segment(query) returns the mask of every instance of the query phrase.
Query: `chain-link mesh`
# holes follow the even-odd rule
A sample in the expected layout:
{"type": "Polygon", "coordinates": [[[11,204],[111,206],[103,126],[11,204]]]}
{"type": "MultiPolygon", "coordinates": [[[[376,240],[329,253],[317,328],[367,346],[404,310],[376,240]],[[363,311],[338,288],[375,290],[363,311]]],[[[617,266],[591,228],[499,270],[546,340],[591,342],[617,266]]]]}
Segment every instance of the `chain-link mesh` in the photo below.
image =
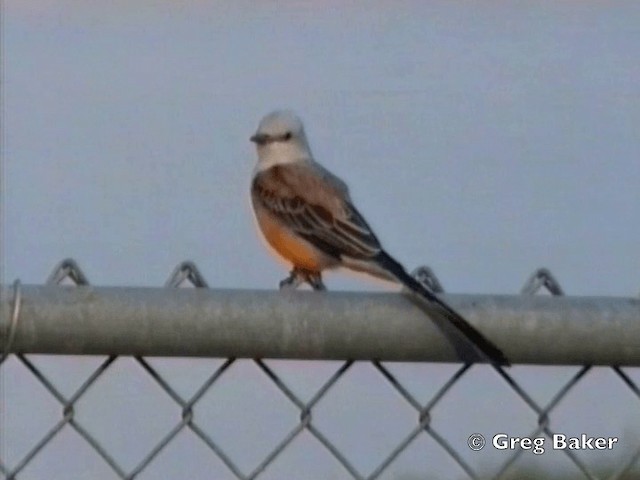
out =
{"type": "MultiPolygon", "coordinates": [[[[459,446],[453,444],[433,423],[436,407],[446,401],[451,390],[465,377],[471,375],[472,365],[464,365],[457,369],[427,401],[420,401],[383,362],[373,360],[372,365],[379,374],[416,413],[416,423],[388,453],[377,460],[377,466],[370,472],[362,472],[338,446],[335,438],[324,432],[313,420],[314,410],[343,377],[347,377],[354,362],[346,360],[330,375],[308,400],[303,400],[265,360],[254,360],[256,366],[298,412],[298,418],[292,429],[270,448],[266,456],[250,471],[244,470],[226,449],[223,441],[213,438],[198,422],[194,409],[208,392],[219,387],[220,381],[236,362],[236,358],[229,358],[214,369],[193,395],[186,399],[146,358],[134,357],[136,361],[180,411],[180,420],[141,457],[133,468],[127,468],[109,452],[108,448],[85,427],[75,413],[75,406],[101,379],[114,363],[116,356],[106,357],[71,395],[64,395],[48,377],[27,355],[17,354],[16,358],[58,403],[62,410],[62,417],[42,436],[30,439],[32,445],[19,461],[9,464],[0,457],[0,475],[9,480],[18,479],[27,466],[67,427],[73,429],[112,471],[116,478],[132,479],[140,475],[183,430],[188,429],[201,441],[204,446],[228,468],[228,478],[256,479],[306,431],[344,468],[343,478],[364,479],[380,479],[391,464],[421,436],[427,436],[439,446],[442,452],[458,465],[466,478],[507,478],[513,466],[526,450],[516,447],[491,475],[479,474],[465,458],[459,446]]],[[[552,427],[552,414],[561,401],[587,377],[592,369],[587,365],[578,369],[561,387],[546,404],[541,404],[505,369],[496,366],[480,368],[493,368],[508,387],[535,415],[537,422],[528,437],[532,438],[544,435],[549,439],[556,432],[552,427]]],[[[605,475],[595,471],[599,462],[589,463],[570,449],[561,450],[575,467],[575,471],[582,478],[594,479],[605,478],[611,479],[632,478],[639,473],[640,445],[626,446],[631,448],[623,461],[618,462],[616,470],[605,475]]],[[[190,262],[183,262],[175,268],[164,286],[171,288],[195,287],[207,289],[207,283],[195,265],[190,262]]],[[[547,269],[541,269],[533,273],[521,290],[522,295],[536,295],[544,289],[551,295],[564,295],[561,286],[547,269]]],[[[86,285],[89,281],[75,261],[68,259],[58,265],[47,280],[48,284],[86,285]]],[[[637,408],[640,413],[640,388],[628,372],[634,369],[611,366],[616,376],[638,401],[637,408]]],[[[421,281],[438,293],[444,289],[430,268],[422,267],[413,273],[421,281]]],[[[5,365],[8,357],[3,355],[0,359],[0,369],[5,365]]],[[[14,298],[14,306],[18,308],[20,299],[14,298]]],[[[16,296],[20,292],[16,284],[16,296]]]]}

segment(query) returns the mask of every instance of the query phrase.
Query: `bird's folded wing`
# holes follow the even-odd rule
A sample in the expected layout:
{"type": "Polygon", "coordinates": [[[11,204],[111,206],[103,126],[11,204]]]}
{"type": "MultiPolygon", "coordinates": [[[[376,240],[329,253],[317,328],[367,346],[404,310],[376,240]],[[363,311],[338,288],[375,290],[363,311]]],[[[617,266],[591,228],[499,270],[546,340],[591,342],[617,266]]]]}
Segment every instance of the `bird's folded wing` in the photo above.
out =
{"type": "Polygon", "coordinates": [[[369,259],[379,254],[381,250],[380,243],[362,216],[350,202],[348,192],[344,183],[324,169],[313,168],[305,165],[283,165],[270,168],[257,174],[253,181],[252,190],[253,199],[273,217],[303,238],[327,254],[339,258],[346,256],[357,259],[369,259]]]}

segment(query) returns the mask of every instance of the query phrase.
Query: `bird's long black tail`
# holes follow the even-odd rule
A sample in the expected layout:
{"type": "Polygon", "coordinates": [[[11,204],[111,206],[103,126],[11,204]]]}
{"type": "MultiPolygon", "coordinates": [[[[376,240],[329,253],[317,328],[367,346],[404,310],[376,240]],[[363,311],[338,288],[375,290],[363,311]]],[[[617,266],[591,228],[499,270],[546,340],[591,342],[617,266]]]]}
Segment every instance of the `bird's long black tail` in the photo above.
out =
{"type": "Polygon", "coordinates": [[[479,349],[487,358],[491,363],[501,365],[509,365],[509,362],[503,352],[484,336],[451,307],[413,277],[407,273],[403,266],[396,261],[385,252],[381,252],[376,258],[378,264],[390,272],[406,287],[431,305],[448,320],[465,338],[479,349]]]}

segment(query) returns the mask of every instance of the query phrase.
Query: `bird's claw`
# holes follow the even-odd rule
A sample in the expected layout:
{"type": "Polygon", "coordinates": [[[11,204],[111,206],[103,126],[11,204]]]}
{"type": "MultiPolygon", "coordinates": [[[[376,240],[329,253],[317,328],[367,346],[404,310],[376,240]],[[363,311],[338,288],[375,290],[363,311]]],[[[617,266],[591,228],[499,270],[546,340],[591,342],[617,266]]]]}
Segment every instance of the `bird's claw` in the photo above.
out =
{"type": "Polygon", "coordinates": [[[313,290],[318,291],[326,291],[327,289],[323,282],[322,283],[322,278],[320,273],[315,273],[315,272],[308,275],[306,280],[312,288],[313,290]]]}
{"type": "Polygon", "coordinates": [[[284,290],[295,289],[303,283],[307,283],[316,291],[327,291],[326,287],[322,281],[321,273],[294,268],[290,273],[289,277],[282,280],[279,284],[280,290],[284,290]]]}
{"type": "Polygon", "coordinates": [[[298,275],[293,270],[290,275],[290,276],[280,281],[279,286],[279,290],[287,290],[296,289],[304,280],[298,275]]]}

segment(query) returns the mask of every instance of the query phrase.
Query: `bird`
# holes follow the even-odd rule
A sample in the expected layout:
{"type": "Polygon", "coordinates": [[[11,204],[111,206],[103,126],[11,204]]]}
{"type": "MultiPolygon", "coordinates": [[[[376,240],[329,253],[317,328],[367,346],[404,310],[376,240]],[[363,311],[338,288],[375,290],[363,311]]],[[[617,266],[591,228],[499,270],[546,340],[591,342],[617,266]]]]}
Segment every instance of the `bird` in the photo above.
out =
{"type": "Polygon", "coordinates": [[[290,276],[280,282],[280,289],[292,289],[306,282],[315,290],[327,290],[321,278],[323,271],[343,267],[401,284],[439,315],[443,317],[492,364],[505,365],[510,364],[503,352],[431,290],[408,273],[403,266],[385,251],[375,233],[352,201],[347,184],[313,158],[302,120],[292,110],[275,110],[262,118],[255,133],[249,138],[256,146],[258,160],[255,166],[251,183],[251,200],[257,224],[267,242],[282,258],[293,265],[290,276]]]}

